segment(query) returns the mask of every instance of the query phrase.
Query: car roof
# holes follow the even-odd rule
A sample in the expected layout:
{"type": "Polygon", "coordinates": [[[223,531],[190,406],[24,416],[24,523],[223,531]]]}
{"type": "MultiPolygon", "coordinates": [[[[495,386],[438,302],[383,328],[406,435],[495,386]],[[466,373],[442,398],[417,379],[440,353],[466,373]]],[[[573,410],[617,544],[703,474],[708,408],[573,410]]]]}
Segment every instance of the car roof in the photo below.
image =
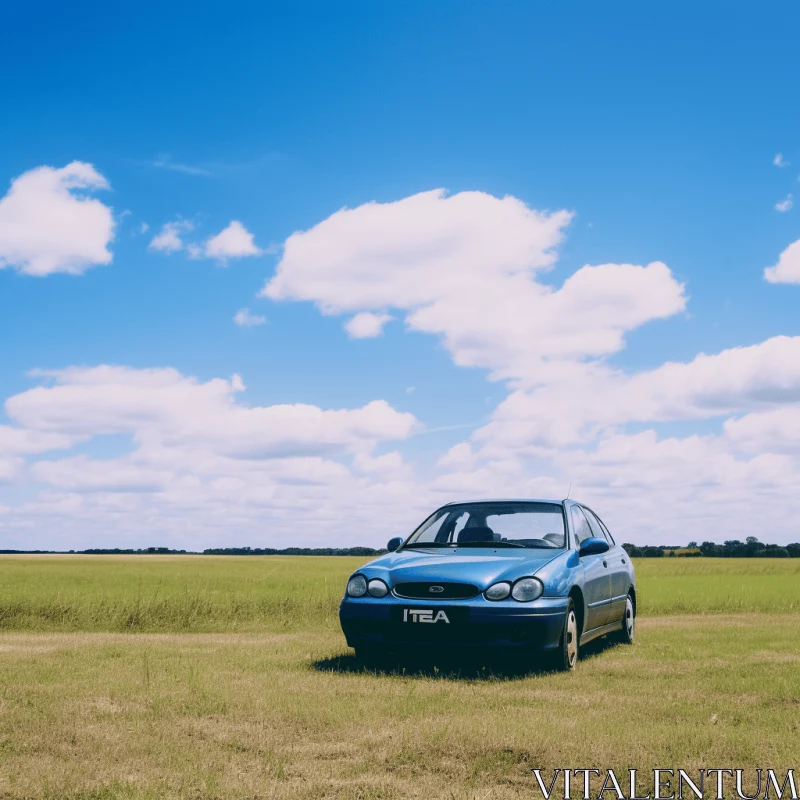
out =
{"type": "Polygon", "coordinates": [[[475,503],[513,503],[518,502],[523,503],[547,503],[561,505],[572,503],[576,503],[577,501],[566,499],[538,498],[482,498],[479,499],[455,501],[445,504],[443,507],[455,505],[461,505],[475,503]]]}

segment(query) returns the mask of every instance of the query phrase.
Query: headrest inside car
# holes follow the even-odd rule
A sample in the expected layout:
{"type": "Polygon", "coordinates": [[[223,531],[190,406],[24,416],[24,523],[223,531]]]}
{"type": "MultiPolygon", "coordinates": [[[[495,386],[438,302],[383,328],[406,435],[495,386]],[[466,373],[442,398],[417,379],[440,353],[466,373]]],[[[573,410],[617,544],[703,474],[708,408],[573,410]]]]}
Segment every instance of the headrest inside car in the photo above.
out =
{"type": "Polygon", "coordinates": [[[464,527],[459,533],[457,539],[457,543],[482,542],[490,542],[495,541],[495,535],[491,528],[487,527],[479,527],[464,527]]]}

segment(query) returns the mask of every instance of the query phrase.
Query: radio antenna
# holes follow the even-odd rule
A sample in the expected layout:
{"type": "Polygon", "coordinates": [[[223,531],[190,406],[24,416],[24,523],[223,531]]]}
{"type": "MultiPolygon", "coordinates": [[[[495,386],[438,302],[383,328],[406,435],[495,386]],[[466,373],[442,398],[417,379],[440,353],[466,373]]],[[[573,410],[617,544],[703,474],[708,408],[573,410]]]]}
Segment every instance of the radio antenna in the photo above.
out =
{"type": "Polygon", "coordinates": [[[571,489],[571,482],[570,480],[568,491],[565,500],[568,500],[570,495],[571,489]]]}

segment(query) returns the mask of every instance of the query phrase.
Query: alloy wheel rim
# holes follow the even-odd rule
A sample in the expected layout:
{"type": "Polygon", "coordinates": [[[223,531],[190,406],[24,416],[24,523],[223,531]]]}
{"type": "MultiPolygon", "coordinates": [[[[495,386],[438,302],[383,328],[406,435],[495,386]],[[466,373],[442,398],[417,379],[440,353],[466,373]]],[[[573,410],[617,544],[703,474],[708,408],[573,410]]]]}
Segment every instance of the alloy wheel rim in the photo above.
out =
{"type": "Polygon", "coordinates": [[[629,598],[626,603],[626,619],[625,617],[626,627],[629,639],[632,640],[634,635],[634,618],[632,604],[629,598]]]}
{"type": "Polygon", "coordinates": [[[577,659],[578,644],[577,635],[577,624],[574,611],[570,611],[567,623],[566,640],[567,638],[567,654],[570,667],[574,666],[577,659]]]}

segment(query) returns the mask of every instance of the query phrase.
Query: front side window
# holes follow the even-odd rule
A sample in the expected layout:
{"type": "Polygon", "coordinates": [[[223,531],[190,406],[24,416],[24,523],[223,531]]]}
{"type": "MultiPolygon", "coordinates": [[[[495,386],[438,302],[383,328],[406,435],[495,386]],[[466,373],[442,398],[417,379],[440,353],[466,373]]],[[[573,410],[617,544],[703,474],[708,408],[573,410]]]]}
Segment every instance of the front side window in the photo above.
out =
{"type": "Polygon", "coordinates": [[[605,535],[599,522],[591,510],[581,507],[586,517],[592,532],[593,537],[605,540],[605,535]]]}
{"type": "Polygon", "coordinates": [[[590,524],[593,530],[596,529],[600,531],[597,535],[601,538],[605,538],[610,545],[614,546],[615,542],[608,529],[599,517],[594,512],[589,509],[584,509],[588,512],[587,514],[590,524]]]}
{"type": "Polygon", "coordinates": [[[566,541],[563,509],[560,504],[527,502],[484,502],[448,506],[436,512],[415,531],[403,547],[514,547],[556,549],[565,547],[566,541]]]}
{"type": "Polygon", "coordinates": [[[586,517],[579,506],[573,505],[570,511],[576,545],[580,548],[580,545],[585,539],[592,538],[594,534],[590,527],[586,517]]]}

